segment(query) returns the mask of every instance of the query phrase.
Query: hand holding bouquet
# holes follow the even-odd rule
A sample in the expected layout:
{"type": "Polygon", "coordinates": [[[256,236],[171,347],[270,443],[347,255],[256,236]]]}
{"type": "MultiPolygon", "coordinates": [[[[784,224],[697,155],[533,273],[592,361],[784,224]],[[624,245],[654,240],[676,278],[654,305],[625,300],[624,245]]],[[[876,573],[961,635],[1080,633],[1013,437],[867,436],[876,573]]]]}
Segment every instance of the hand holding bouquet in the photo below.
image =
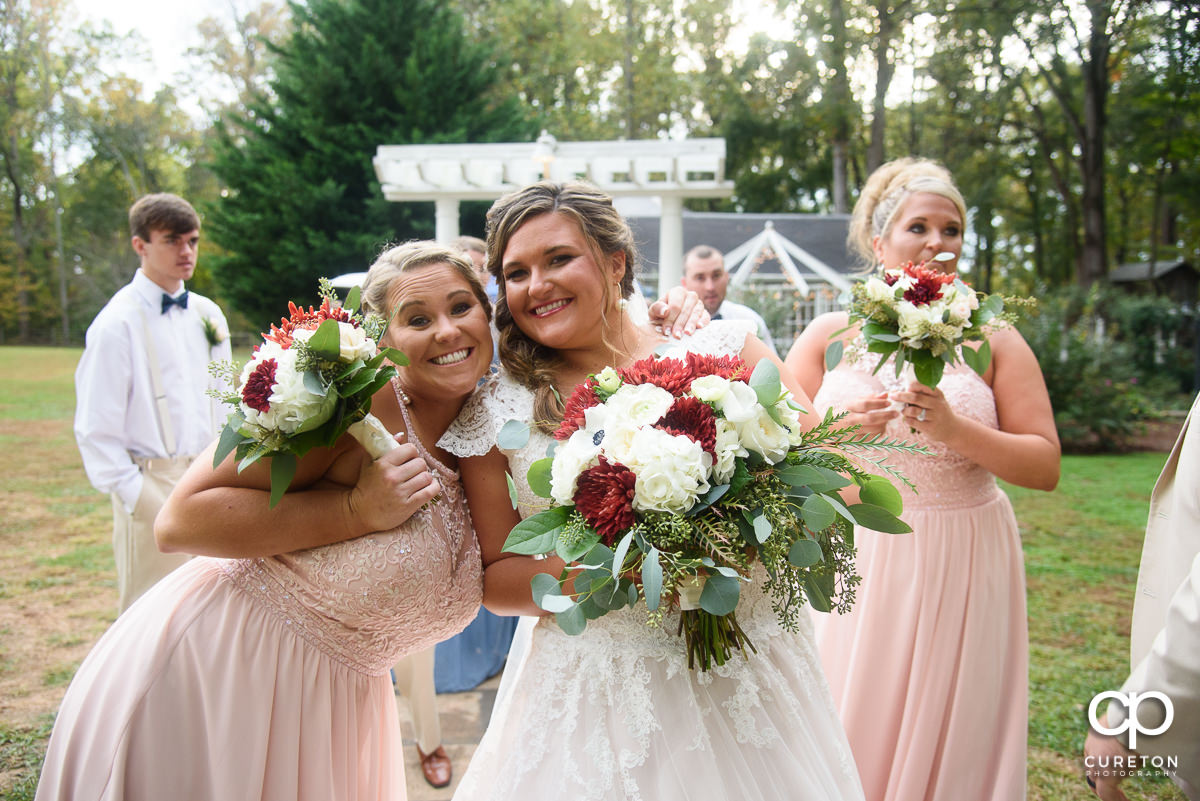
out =
{"type": "MultiPolygon", "coordinates": [[[[991,356],[984,325],[1003,314],[1005,303],[1001,296],[977,293],[955,275],[941,272],[925,263],[914,266],[911,262],[894,269],[880,268],[875,274],[854,286],[848,314],[851,324],[860,323],[863,338],[869,352],[882,354],[876,371],[894,354],[895,372],[898,377],[906,364],[911,364],[916,379],[926,386],[935,387],[940,381],[946,366],[955,364],[960,354],[964,362],[981,375],[987,370],[991,356]],[[966,341],[982,341],[978,350],[962,346],[966,341]]],[[[843,357],[843,343],[836,339],[826,350],[826,368],[832,370],[843,357]]],[[[942,256],[953,258],[952,254],[940,254],[933,261],[946,260],[942,256]]]]}
{"type": "MultiPolygon", "coordinates": [[[[800,409],[781,385],[775,364],[763,360],[752,373],[740,358],[687,355],[686,360],[647,358],[621,370],[607,368],[578,387],[568,401],[553,455],[535,463],[528,472],[529,487],[555,505],[522,521],[508,536],[505,551],[533,555],[554,551],[569,564],[560,577],[538,574],[531,583],[536,604],[555,615],[563,631],[582,633],[587,621],[644,599],[652,623],[660,621],[666,608],[677,603],[691,668],[723,664],[735,651],[752,646],[734,616],[743,582],[749,581],[756,562],[765,567],[766,590],[784,626],[794,627],[804,601],[823,611],[849,608],[857,578],[853,573],[853,524],[896,533],[910,530],[898,517],[901,496],[887,480],[865,472],[849,452],[910,447],[835,427],[832,414],[810,432],[799,424],[800,409]],[[862,503],[846,504],[839,492],[853,482],[860,486],[862,503]]],[[[522,425],[510,421],[501,432],[501,447],[521,447],[522,425]]]]}
{"type": "MultiPolygon", "coordinates": [[[[289,317],[272,326],[236,379],[228,382],[238,390],[219,397],[235,407],[221,433],[214,458],[214,467],[236,450],[239,472],[265,456],[271,459],[271,507],[277,504],[295,474],[296,459],[316,447],[331,447],[347,430],[376,458],[396,446],[395,440],[369,411],[373,395],[397,374],[392,364],[405,365],[409,362],[402,352],[388,348],[377,352],[377,342],[388,322],[376,314],[365,318],[357,312],[358,290],[353,289],[344,306],[338,308],[332,285],[321,279],[322,306],[305,310],[289,302],[289,317]]],[[[236,366],[228,363],[220,368],[235,376],[236,366]]]]}

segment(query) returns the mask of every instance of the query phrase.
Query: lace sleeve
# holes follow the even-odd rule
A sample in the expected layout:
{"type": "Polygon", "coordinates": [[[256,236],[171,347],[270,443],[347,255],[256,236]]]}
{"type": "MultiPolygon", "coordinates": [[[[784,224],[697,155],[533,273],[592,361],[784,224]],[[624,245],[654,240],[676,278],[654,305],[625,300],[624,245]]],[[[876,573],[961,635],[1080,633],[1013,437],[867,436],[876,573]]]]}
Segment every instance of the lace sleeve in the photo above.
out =
{"type": "Polygon", "coordinates": [[[740,354],[745,345],[746,337],[755,332],[756,326],[752,321],[738,320],[718,320],[688,336],[678,340],[671,339],[655,351],[662,356],[678,356],[686,352],[716,356],[740,354]]]}
{"type": "Polygon", "coordinates": [[[496,446],[499,430],[509,419],[528,420],[532,418],[533,396],[528,390],[514,382],[503,371],[497,376],[492,376],[467,400],[459,414],[439,440],[438,445],[460,458],[483,455],[496,446]]]}

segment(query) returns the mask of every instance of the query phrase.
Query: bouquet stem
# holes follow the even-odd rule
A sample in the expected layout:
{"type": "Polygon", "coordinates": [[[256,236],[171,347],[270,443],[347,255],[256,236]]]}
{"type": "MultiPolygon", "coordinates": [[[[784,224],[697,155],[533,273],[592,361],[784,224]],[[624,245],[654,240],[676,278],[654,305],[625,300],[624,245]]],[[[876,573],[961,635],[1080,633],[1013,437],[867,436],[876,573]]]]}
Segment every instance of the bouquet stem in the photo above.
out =
{"type": "Polygon", "coordinates": [[[380,420],[368,412],[363,419],[350,425],[347,430],[365,449],[373,459],[377,459],[400,445],[380,420]]]}
{"type": "Polygon", "coordinates": [[[694,669],[698,661],[701,670],[708,671],[714,662],[718,666],[723,665],[736,651],[742,653],[748,647],[752,653],[758,652],[737,621],[735,613],[719,616],[697,609],[681,611],[679,628],[685,638],[689,669],[694,669]]]}

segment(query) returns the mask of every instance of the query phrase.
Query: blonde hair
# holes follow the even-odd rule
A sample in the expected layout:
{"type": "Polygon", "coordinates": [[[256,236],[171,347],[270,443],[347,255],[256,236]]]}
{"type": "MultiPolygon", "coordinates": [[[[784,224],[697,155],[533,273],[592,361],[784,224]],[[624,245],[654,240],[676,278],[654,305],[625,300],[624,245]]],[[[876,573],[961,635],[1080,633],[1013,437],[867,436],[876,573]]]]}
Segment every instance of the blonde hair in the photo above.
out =
{"type": "MultiPolygon", "coordinates": [[[[632,295],[637,253],[632,232],[622,215],[613,207],[612,198],[591,185],[583,182],[558,183],[543,181],[513,192],[497,200],[487,214],[487,269],[495,277],[499,290],[495,311],[500,361],[514,379],[534,393],[534,421],[543,431],[552,432],[563,415],[563,401],[555,390],[556,374],[565,363],[556,351],[531,339],[516,325],[508,308],[502,267],[505,250],[517,230],[534,218],[551,213],[562,214],[578,226],[597,265],[617,253],[625,253],[625,271],[619,286],[621,298],[632,295]]],[[[606,309],[610,299],[610,286],[606,280],[603,286],[606,309]]]]}
{"type": "Polygon", "coordinates": [[[872,243],[875,237],[886,237],[890,232],[899,211],[907,197],[917,193],[928,193],[943,197],[955,204],[965,224],[967,215],[965,200],[955,185],[951,174],[944,166],[931,160],[906,157],[889,162],[876,169],[868,179],[855,205],[850,223],[847,241],[851,251],[857,255],[865,266],[874,266],[876,259],[872,243]]]}
{"type": "Polygon", "coordinates": [[[403,273],[420,267],[445,263],[458,273],[468,284],[474,296],[478,299],[490,322],[492,315],[492,308],[477,273],[461,251],[447,247],[433,241],[409,241],[383,251],[368,270],[361,289],[361,295],[363,311],[390,317],[391,313],[388,296],[394,281],[403,273]]]}

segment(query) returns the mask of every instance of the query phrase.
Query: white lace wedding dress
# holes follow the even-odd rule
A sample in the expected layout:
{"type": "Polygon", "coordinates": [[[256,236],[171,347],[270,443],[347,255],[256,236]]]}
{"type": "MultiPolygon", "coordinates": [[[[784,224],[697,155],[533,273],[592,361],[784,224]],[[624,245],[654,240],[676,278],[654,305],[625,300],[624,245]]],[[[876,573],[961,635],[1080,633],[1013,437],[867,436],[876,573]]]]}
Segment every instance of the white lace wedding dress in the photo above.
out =
{"type": "MultiPolygon", "coordinates": [[[[644,603],[589,621],[584,634],[570,637],[550,617],[521,619],[488,727],[454,797],[457,801],[550,798],[666,801],[720,798],[746,800],[828,801],[863,798],[853,760],[816,653],[807,615],[802,615],[798,635],[783,630],[759,584],[744,585],[736,615],[758,652],[736,657],[706,673],[689,670],[676,614],[668,614],[662,626],[648,626],[644,603]]],[[[461,456],[484,454],[496,444],[497,431],[508,419],[530,420],[533,395],[503,374],[472,399],[440,443],[461,456]]],[[[525,479],[528,466],[545,455],[552,438],[535,431],[525,448],[507,453],[523,517],[541,508],[545,502],[532,494],[525,479]]],[[[747,331],[743,324],[716,322],[679,344],[688,351],[718,355],[739,353],[747,331]]]]}

